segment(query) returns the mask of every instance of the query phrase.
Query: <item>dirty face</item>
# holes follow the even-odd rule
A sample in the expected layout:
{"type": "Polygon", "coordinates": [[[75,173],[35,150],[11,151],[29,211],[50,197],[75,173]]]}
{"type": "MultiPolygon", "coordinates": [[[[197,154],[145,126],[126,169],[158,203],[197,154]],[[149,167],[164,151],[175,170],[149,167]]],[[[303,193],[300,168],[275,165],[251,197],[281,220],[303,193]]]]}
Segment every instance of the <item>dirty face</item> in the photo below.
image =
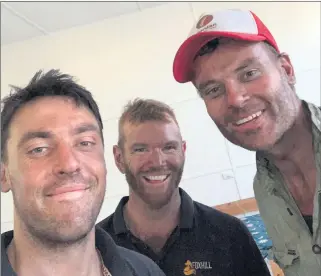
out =
{"type": "Polygon", "coordinates": [[[209,115],[226,138],[233,143],[250,150],[267,150],[273,146],[293,124],[298,111],[297,102],[297,97],[294,91],[295,78],[293,68],[287,55],[277,56],[263,43],[253,43],[227,40],[222,42],[214,52],[196,58],[194,66],[194,76],[193,83],[199,92],[205,103],[209,115]]]}
{"type": "Polygon", "coordinates": [[[114,149],[115,159],[118,167],[126,176],[127,181],[133,193],[137,195],[152,208],[157,209],[167,204],[178,187],[182,176],[185,158],[185,142],[182,140],[180,131],[176,122],[170,119],[168,122],[156,121],[151,121],[139,124],[134,124],[126,123],[124,127],[124,142],[123,149],[116,147],[114,149]]]}
{"type": "Polygon", "coordinates": [[[103,144],[98,123],[92,113],[85,107],[81,105],[76,105],[72,99],[65,97],[44,97],[28,103],[19,109],[13,119],[9,128],[9,137],[7,145],[7,162],[3,166],[4,170],[2,176],[3,180],[2,191],[6,192],[11,190],[13,195],[15,211],[15,223],[38,238],[54,244],[61,243],[68,243],[79,240],[89,233],[94,225],[102,204],[105,195],[106,173],[103,144]]]}

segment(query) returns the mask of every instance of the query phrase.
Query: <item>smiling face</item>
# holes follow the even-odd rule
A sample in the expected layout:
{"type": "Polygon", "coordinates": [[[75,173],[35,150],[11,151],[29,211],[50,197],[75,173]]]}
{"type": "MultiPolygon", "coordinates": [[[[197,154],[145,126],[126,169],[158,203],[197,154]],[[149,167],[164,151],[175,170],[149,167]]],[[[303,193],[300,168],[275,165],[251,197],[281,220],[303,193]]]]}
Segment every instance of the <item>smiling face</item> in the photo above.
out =
{"type": "Polygon", "coordinates": [[[209,115],[226,138],[233,143],[250,150],[267,150],[277,143],[282,136],[292,125],[298,110],[298,100],[293,88],[295,78],[291,62],[286,55],[277,58],[264,43],[253,43],[238,41],[223,41],[212,53],[197,57],[194,66],[194,78],[192,82],[198,90],[204,101],[209,115]]]}
{"type": "Polygon", "coordinates": [[[159,209],[169,202],[173,194],[178,187],[182,176],[185,158],[185,144],[182,140],[179,128],[175,120],[169,119],[168,122],[158,121],[149,121],[139,124],[135,124],[125,123],[123,128],[124,134],[124,142],[123,149],[116,146],[114,148],[115,161],[120,171],[126,175],[126,178],[132,192],[153,209],[159,209]]]}
{"type": "Polygon", "coordinates": [[[7,146],[7,160],[4,165],[2,189],[3,192],[12,191],[15,209],[15,226],[42,240],[53,243],[73,242],[79,240],[88,234],[94,225],[104,199],[106,179],[106,171],[103,145],[98,124],[93,114],[85,107],[76,105],[73,100],[65,97],[44,97],[28,103],[19,109],[11,121],[7,146]]]}

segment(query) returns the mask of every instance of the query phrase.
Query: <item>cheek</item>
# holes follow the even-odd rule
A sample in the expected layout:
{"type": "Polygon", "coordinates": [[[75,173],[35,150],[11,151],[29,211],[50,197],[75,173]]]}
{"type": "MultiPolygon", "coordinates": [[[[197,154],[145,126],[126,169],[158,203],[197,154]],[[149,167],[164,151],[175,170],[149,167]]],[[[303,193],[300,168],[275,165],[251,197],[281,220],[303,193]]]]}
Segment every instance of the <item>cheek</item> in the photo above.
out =
{"type": "Polygon", "coordinates": [[[148,157],[141,155],[143,156],[137,156],[128,160],[127,163],[127,165],[132,173],[135,174],[139,173],[139,172],[148,170],[149,168],[149,162],[147,158],[148,157]]]}
{"type": "Polygon", "coordinates": [[[255,83],[251,89],[253,91],[260,94],[269,102],[273,100],[275,98],[280,97],[280,90],[282,82],[281,76],[276,74],[272,74],[270,75],[266,75],[259,80],[261,81],[255,82],[255,83]]]}
{"type": "Polygon", "coordinates": [[[106,161],[104,155],[104,153],[98,153],[90,156],[86,155],[83,156],[82,162],[81,162],[83,167],[93,175],[97,177],[102,180],[106,178],[107,172],[106,161]]]}
{"type": "Polygon", "coordinates": [[[226,111],[223,100],[223,97],[220,97],[220,99],[206,100],[205,101],[206,109],[208,114],[214,122],[218,124],[222,124],[224,123],[224,119],[226,115],[226,111]]]}
{"type": "Polygon", "coordinates": [[[43,183],[43,178],[36,173],[35,174],[33,170],[17,169],[13,169],[9,171],[9,175],[10,179],[11,189],[14,196],[20,203],[25,202],[25,198],[29,198],[33,197],[41,183],[43,183]]]}
{"type": "Polygon", "coordinates": [[[19,162],[17,162],[11,171],[11,179],[15,182],[15,186],[16,185],[22,186],[26,188],[30,188],[34,187],[41,186],[46,179],[47,171],[46,169],[45,169],[47,165],[45,161],[44,162],[40,162],[33,160],[32,161],[23,159],[24,158],[18,158],[19,162]]]}
{"type": "Polygon", "coordinates": [[[178,169],[179,168],[183,165],[185,156],[184,153],[185,152],[179,152],[181,153],[169,154],[166,160],[167,166],[174,169],[178,169]]]}

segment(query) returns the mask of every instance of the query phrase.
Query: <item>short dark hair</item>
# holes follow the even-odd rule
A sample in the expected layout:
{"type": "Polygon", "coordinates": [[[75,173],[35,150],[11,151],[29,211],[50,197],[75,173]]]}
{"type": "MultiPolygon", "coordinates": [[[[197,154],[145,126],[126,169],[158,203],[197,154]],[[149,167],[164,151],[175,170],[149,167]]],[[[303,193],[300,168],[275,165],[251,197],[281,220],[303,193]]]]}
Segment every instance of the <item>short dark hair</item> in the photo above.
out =
{"type": "Polygon", "coordinates": [[[26,87],[22,88],[10,85],[12,89],[9,95],[2,100],[1,121],[1,161],[6,161],[6,151],[7,141],[9,137],[9,127],[12,120],[17,111],[27,103],[32,101],[40,97],[53,96],[64,96],[73,99],[77,105],[82,105],[88,108],[96,118],[100,128],[102,139],[103,141],[103,124],[97,103],[95,101],[89,91],[75,82],[73,77],[67,74],[63,74],[58,70],[53,69],[45,73],[41,70],[36,73],[26,87]]]}
{"type": "Polygon", "coordinates": [[[123,127],[126,122],[133,124],[140,124],[149,121],[156,121],[169,122],[172,118],[178,125],[175,114],[172,108],[168,105],[162,102],[156,100],[150,99],[145,99],[137,98],[129,102],[125,105],[124,109],[120,117],[119,122],[118,128],[119,132],[118,143],[119,148],[123,148],[124,141],[125,139],[123,131],[123,127]]]}
{"type": "MultiPolygon", "coordinates": [[[[220,37],[209,41],[199,50],[194,58],[194,60],[198,57],[207,54],[212,53],[222,42],[222,40],[234,41],[237,39],[230,38],[226,38],[220,37]]],[[[277,58],[281,56],[281,55],[272,45],[265,41],[263,43],[265,44],[267,48],[273,55],[273,56],[277,58]]]]}

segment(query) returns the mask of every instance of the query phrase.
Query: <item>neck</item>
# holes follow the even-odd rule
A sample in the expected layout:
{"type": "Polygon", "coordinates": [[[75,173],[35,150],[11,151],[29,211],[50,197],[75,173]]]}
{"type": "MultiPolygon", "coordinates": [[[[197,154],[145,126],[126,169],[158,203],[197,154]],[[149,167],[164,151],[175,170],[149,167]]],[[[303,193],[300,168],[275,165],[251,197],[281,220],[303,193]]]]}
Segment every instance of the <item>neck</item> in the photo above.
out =
{"type": "Polygon", "coordinates": [[[46,245],[30,235],[26,234],[27,232],[18,227],[14,227],[14,237],[7,250],[9,261],[14,270],[17,275],[36,275],[51,276],[55,275],[82,276],[101,275],[101,263],[95,247],[95,229],[93,228],[86,238],[76,244],[72,244],[61,246],[57,246],[54,248],[46,245]]]}
{"type": "Polygon", "coordinates": [[[127,203],[124,209],[124,217],[131,230],[140,236],[144,236],[148,237],[153,236],[168,236],[179,223],[180,209],[181,199],[178,188],[173,194],[170,200],[167,204],[162,207],[157,209],[153,209],[133,193],[132,192],[127,203]]]}
{"type": "Polygon", "coordinates": [[[293,125],[283,136],[280,140],[267,154],[275,163],[282,170],[287,170],[287,167],[290,171],[290,167],[300,168],[304,168],[308,165],[307,161],[313,158],[313,140],[311,126],[311,120],[306,114],[304,110],[303,105],[301,105],[299,111],[298,115],[293,125]]]}

